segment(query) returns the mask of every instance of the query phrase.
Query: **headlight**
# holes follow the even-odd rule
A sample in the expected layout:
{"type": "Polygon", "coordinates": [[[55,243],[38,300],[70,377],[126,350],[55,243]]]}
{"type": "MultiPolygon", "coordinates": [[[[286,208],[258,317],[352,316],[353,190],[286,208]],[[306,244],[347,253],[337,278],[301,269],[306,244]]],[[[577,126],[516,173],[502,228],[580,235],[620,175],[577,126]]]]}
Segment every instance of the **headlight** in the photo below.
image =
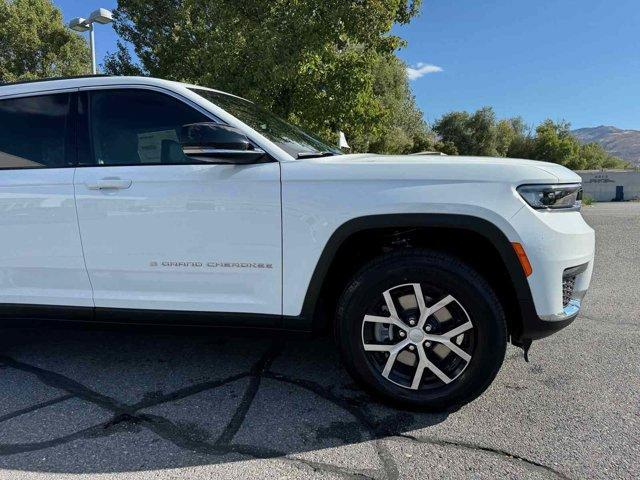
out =
{"type": "Polygon", "coordinates": [[[564,185],[524,185],[517,188],[518,192],[522,197],[532,208],[542,210],[567,210],[576,211],[580,210],[582,201],[582,188],[581,184],[566,184],[564,185]]]}

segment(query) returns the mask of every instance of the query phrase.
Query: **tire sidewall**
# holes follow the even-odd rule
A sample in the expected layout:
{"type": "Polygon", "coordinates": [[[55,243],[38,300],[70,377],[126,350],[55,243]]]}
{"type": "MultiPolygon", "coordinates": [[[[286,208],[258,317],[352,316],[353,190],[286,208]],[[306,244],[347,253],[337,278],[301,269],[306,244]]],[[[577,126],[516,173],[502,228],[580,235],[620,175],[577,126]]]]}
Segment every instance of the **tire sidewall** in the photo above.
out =
{"type": "Polygon", "coordinates": [[[338,314],[339,324],[336,329],[343,357],[351,373],[367,387],[389,400],[415,407],[434,408],[455,407],[458,403],[475,398],[484,390],[495,376],[503,360],[506,347],[506,328],[503,314],[499,304],[488,284],[476,273],[464,264],[451,257],[424,253],[381,262],[375,267],[364,271],[348,286],[340,303],[338,314]],[[473,325],[475,337],[475,347],[471,361],[459,377],[449,384],[432,391],[416,391],[401,387],[384,378],[368,360],[362,344],[362,322],[368,308],[381,297],[383,292],[396,286],[410,283],[430,284],[453,295],[467,311],[473,325]]]}

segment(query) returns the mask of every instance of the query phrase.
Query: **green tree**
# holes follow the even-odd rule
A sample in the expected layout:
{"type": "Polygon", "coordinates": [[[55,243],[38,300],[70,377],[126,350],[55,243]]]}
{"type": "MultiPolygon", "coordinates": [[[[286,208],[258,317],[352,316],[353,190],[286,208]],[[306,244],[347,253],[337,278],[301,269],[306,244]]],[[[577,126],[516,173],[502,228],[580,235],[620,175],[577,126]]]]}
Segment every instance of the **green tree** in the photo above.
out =
{"type": "Polygon", "coordinates": [[[536,128],[536,136],[534,141],[533,156],[536,159],[551,161],[574,169],[581,169],[585,167],[585,162],[580,156],[580,147],[579,143],[570,133],[570,124],[563,121],[557,122],[547,119],[536,128]]]}
{"type": "Polygon", "coordinates": [[[103,69],[111,75],[124,76],[143,76],[149,74],[139,64],[134,61],[129,51],[123,43],[118,39],[117,46],[117,51],[107,53],[104,60],[103,69]]]}
{"type": "Polygon", "coordinates": [[[528,128],[521,117],[516,117],[512,118],[499,120],[496,126],[497,134],[497,151],[499,156],[504,157],[511,156],[512,150],[517,145],[522,145],[526,140],[529,135],[528,128]]]}
{"type": "Polygon", "coordinates": [[[588,144],[581,145],[579,155],[585,164],[584,168],[587,169],[614,168],[625,168],[629,167],[629,163],[617,157],[611,155],[606,152],[601,145],[594,143],[586,143],[588,144]]]}
{"type": "Polygon", "coordinates": [[[433,148],[437,151],[444,153],[448,155],[460,155],[454,143],[450,141],[436,141],[433,148]]]}
{"type": "Polygon", "coordinates": [[[107,71],[115,73],[141,72],[149,75],[215,87],[253,100],[294,122],[332,138],[337,130],[344,130],[355,150],[402,152],[418,149],[429,135],[411,96],[402,64],[395,59],[395,53],[404,43],[389,32],[395,23],[408,23],[418,12],[421,0],[364,0],[357,2],[338,0],[248,0],[241,2],[226,0],[119,0],[115,16],[115,28],[125,42],[131,44],[139,60],[139,65],[134,64],[123,46],[104,63],[107,71]]]}
{"type": "Polygon", "coordinates": [[[480,156],[495,156],[498,154],[497,147],[497,138],[496,117],[492,107],[483,107],[475,112],[471,117],[469,126],[472,134],[473,143],[473,147],[470,154],[480,156]]]}
{"type": "Polygon", "coordinates": [[[454,144],[459,155],[498,156],[498,131],[496,125],[495,113],[491,107],[484,107],[472,114],[465,112],[453,112],[446,114],[435,123],[433,129],[439,136],[442,142],[454,144]]]}
{"type": "Polygon", "coordinates": [[[580,157],[584,160],[586,169],[595,169],[600,168],[606,159],[607,156],[603,150],[601,146],[596,143],[587,143],[589,144],[582,145],[580,149],[580,157]]]}
{"type": "Polygon", "coordinates": [[[521,117],[508,118],[496,121],[492,108],[486,107],[472,114],[464,111],[451,112],[444,115],[434,124],[434,129],[440,138],[435,144],[436,149],[452,155],[495,155],[516,158],[535,159],[558,163],[574,170],[608,168],[624,168],[630,165],[626,162],[609,154],[597,143],[582,145],[570,134],[570,123],[546,120],[536,127],[534,136],[521,117]]]}
{"type": "Polygon", "coordinates": [[[424,119],[423,114],[416,106],[414,97],[411,91],[406,74],[406,64],[392,54],[387,54],[379,57],[376,63],[371,67],[374,74],[373,94],[380,103],[382,110],[377,134],[370,135],[366,133],[364,138],[354,140],[361,150],[399,154],[430,150],[434,149],[434,136],[430,131],[424,119]]]}
{"type": "Polygon", "coordinates": [[[613,156],[607,154],[600,164],[598,168],[606,168],[627,169],[632,168],[632,164],[618,157],[613,156]]]}
{"type": "Polygon", "coordinates": [[[496,144],[497,154],[502,157],[507,157],[509,148],[515,139],[516,133],[511,122],[507,119],[503,119],[497,122],[496,129],[497,139],[496,144]]]}
{"type": "Polygon", "coordinates": [[[529,134],[521,136],[516,136],[512,141],[508,148],[507,157],[511,158],[534,159],[534,147],[535,139],[529,134]]]}
{"type": "Polygon", "coordinates": [[[465,155],[470,155],[473,150],[473,133],[469,127],[471,115],[465,111],[451,112],[444,115],[438,120],[434,124],[433,128],[440,138],[441,142],[445,144],[449,144],[455,146],[456,154],[465,155]]]}
{"type": "Polygon", "coordinates": [[[83,38],[68,29],[64,24],[60,10],[52,5],[49,0],[0,0],[0,81],[4,82],[84,74],[90,72],[89,53],[87,45],[83,38]]]}

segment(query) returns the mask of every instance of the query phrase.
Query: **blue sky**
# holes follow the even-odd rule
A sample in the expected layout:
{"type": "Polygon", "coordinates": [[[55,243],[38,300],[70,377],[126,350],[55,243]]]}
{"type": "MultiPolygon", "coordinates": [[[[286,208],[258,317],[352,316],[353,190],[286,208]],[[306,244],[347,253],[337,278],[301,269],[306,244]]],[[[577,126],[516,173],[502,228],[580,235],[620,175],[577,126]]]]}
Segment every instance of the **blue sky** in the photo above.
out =
{"type": "MultiPolygon", "coordinates": [[[[529,124],[536,124],[547,118],[568,120],[576,128],[603,124],[640,130],[640,0],[455,0],[423,0],[422,14],[409,25],[395,28],[393,32],[406,39],[409,45],[398,53],[413,68],[411,84],[419,105],[430,122],[450,110],[473,110],[486,105],[493,106],[499,117],[521,115],[529,124]]],[[[56,0],[66,21],[75,16],[86,16],[96,7],[115,8],[116,0],[56,0]]],[[[117,37],[110,26],[98,26],[96,30],[97,56],[99,64],[107,51],[114,51],[117,37]]]]}

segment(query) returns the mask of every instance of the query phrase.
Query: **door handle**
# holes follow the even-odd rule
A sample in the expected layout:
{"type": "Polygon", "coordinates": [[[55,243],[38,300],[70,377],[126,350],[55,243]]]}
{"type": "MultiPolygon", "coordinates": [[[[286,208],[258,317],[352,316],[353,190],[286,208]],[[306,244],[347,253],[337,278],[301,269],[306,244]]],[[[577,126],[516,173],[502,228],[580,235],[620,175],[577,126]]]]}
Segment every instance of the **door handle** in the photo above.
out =
{"type": "Polygon", "coordinates": [[[132,184],[132,180],[125,180],[118,178],[105,178],[95,182],[91,182],[85,183],[86,188],[90,190],[117,190],[126,189],[130,188],[132,184]]]}

